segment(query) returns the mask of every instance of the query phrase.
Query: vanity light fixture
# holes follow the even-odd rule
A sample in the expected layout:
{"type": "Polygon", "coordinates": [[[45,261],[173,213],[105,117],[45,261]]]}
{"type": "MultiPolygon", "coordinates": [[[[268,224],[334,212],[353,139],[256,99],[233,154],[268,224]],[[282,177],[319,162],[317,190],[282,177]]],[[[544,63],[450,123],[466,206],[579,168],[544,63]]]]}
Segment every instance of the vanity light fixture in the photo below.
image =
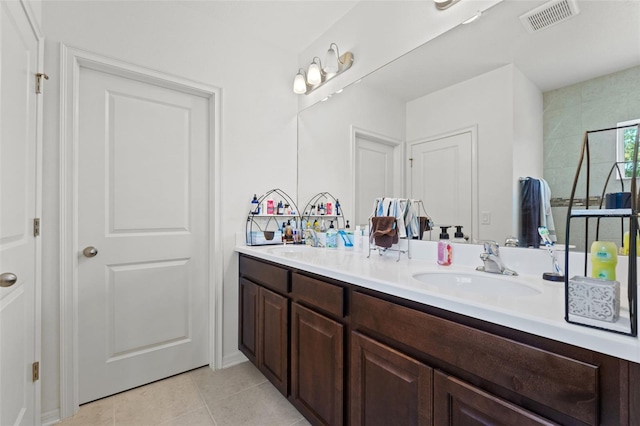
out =
{"type": "Polygon", "coordinates": [[[331,43],[325,58],[324,65],[321,62],[319,57],[314,57],[307,70],[306,76],[303,69],[300,68],[294,79],[294,84],[293,91],[297,94],[309,94],[314,90],[321,86],[334,77],[350,68],[355,58],[351,52],[346,52],[341,56],[336,43],[331,43]]]}
{"type": "Polygon", "coordinates": [[[437,9],[442,10],[449,8],[451,6],[459,1],[460,0],[433,0],[435,4],[437,9]]]}
{"type": "Polygon", "coordinates": [[[300,68],[294,79],[293,89],[294,93],[298,94],[302,94],[306,92],[308,88],[306,80],[306,76],[305,71],[301,68],[300,68]]]}
{"type": "Polygon", "coordinates": [[[322,82],[322,75],[320,58],[316,57],[315,56],[308,68],[307,73],[307,83],[311,85],[317,85],[322,82]]]}

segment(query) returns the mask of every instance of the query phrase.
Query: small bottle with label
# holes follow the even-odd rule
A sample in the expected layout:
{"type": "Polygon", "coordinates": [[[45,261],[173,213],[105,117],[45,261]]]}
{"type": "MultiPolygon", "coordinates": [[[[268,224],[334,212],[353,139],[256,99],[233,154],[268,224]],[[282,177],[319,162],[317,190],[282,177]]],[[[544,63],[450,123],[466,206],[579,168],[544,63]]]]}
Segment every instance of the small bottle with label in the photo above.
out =
{"type": "Polygon", "coordinates": [[[332,203],[328,202],[325,205],[326,216],[327,215],[332,215],[332,203]]]}
{"type": "Polygon", "coordinates": [[[591,246],[592,277],[605,280],[616,281],[617,252],[617,248],[614,242],[600,241],[594,241],[591,246]]]}
{"type": "Polygon", "coordinates": [[[338,199],[336,199],[335,208],[335,214],[336,216],[340,216],[342,214],[341,211],[341,207],[340,203],[338,199]]]}
{"type": "Polygon", "coordinates": [[[441,226],[440,241],[439,239],[437,250],[438,256],[437,263],[443,266],[447,266],[451,265],[452,261],[452,248],[451,244],[449,240],[449,235],[447,231],[450,226],[441,226]]]}
{"type": "Polygon", "coordinates": [[[275,210],[274,201],[273,199],[268,199],[267,202],[267,214],[269,215],[273,215],[275,214],[275,210]]]}
{"type": "Polygon", "coordinates": [[[277,205],[277,215],[283,215],[284,213],[284,206],[282,201],[279,201],[277,205]]]}
{"type": "Polygon", "coordinates": [[[254,214],[259,214],[259,202],[257,198],[257,194],[254,194],[253,198],[250,203],[250,214],[256,215],[254,214]]]}

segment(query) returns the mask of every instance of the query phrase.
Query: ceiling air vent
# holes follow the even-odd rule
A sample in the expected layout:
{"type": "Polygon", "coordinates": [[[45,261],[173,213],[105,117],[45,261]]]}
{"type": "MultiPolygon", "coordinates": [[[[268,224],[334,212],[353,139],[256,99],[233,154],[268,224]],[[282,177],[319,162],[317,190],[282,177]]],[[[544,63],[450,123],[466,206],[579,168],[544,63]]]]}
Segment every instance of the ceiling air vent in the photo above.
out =
{"type": "Polygon", "coordinates": [[[537,32],[549,27],[567,20],[578,14],[579,11],[576,0],[553,0],[544,4],[521,16],[519,18],[530,33],[537,32]]]}

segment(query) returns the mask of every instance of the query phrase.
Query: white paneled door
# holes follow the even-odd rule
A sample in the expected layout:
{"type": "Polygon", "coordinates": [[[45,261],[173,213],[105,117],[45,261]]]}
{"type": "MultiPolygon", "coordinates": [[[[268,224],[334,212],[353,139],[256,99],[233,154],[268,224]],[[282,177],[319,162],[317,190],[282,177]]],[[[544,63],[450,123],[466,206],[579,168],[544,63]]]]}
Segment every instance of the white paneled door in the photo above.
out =
{"type": "Polygon", "coordinates": [[[78,125],[78,298],[79,402],[84,403],[191,369],[208,364],[209,316],[208,312],[209,262],[209,164],[209,104],[206,98],[164,86],[153,81],[143,81],[115,73],[82,67],[79,72],[78,125]]]}
{"type": "Polygon", "coordinates": [[[396,191],[397,180],[399,180],[399,171],[395,159],[399,147],[364,134],[356,134],[355,143],[355,220],[357,225],[366,225],[372,212],[375,199],[379,197],[392,197],[397,196],[396,191]]]}
{"type": "Polygon", "coordinates": [[[37,385],[32,376],[32,365],[38,358],[39,321],[36,321],[37,310],[36,275],[36,241],[33,230],[33,221],[36,215],[37,201],[37,116],[35,84],[39,56],[38,51],[39,39],[34,33],[21,3],[1,1],[0,5],[1,53],[0,88],[1,92],[0,115],[0,425],[32,425],[41,423],[38,405],[37,385]]]}
{"type": "MultiPolygon", "coordinates": [[[[412,159],[411,176],[411,198],[423,200],[427,212],[434,222],[436,226],[443,225],[449,226],[462,225],[466,234],[472,235],[473,189],[473,165],[472,144],[473,136],[471,131],[463,131],[424,142],[412,144],[410,155],[412,159]]],[[[452,239],[454,229],[450,229],[449,233],[452,239]]],[[[434,232],[436,238],[440,232],[434,232]]]]}

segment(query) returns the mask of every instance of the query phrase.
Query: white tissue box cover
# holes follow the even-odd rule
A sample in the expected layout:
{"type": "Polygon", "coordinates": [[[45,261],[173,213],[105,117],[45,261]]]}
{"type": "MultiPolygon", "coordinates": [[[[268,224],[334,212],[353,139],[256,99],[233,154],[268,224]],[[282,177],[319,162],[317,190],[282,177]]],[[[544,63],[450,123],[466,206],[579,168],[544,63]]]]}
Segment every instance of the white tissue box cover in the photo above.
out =
{"type": "Polygon", "coordinates": [[[617,281],[612,281],[580,276],[574,276],[569,280],[568,297],[568,306],[569,314],[610,322],[615,322],[618,320],[620,308],[620,283],[617,281]]]}

